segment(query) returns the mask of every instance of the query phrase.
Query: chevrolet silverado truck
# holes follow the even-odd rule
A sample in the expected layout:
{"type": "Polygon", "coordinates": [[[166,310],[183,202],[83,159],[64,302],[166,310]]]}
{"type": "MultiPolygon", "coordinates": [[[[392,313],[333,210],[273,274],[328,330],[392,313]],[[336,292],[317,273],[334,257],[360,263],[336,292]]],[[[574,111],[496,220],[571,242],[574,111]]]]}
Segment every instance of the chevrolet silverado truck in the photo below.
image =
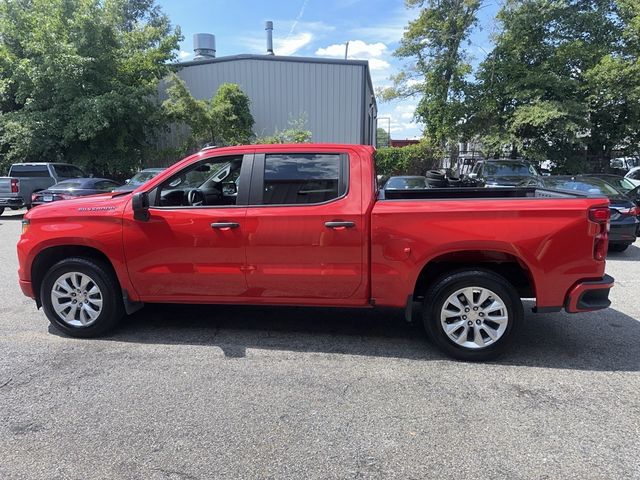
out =
{"type": "Polygon", "coordinates": [[[467,360],[484,360],[503,352],[524,320],[522,298],[535,299],[534,312],[587,312],[608,307],[613,278],[605,275],[609,214],[607,198],[538,188],[440,188],[378,191],[375,179],[375,149],[363,145],[297,144],[208,148],[181,161],[132,192],[117,192],[41,206],[26,213],[18,246],[20,286],[59,330],[74,337],[93,337],[109,331],[124,317],[148,303],[245,304],[370,308],[376,306],[403,308],[407,319],[412,318],[414,306],[422,302],[422,322],[433,342],[448,355],[467,360]]]}
{"type": "Polygon", "coordinates": [[[18,209],[23,207],[32,208],[32,193],[42,191],[63,180],[82,177],[86,176],[81,169],[74,165],[61,163],[21,163],[13,164],[10,168],[8,177],[0,177],[0,216],[6,208],[18,209]]]}

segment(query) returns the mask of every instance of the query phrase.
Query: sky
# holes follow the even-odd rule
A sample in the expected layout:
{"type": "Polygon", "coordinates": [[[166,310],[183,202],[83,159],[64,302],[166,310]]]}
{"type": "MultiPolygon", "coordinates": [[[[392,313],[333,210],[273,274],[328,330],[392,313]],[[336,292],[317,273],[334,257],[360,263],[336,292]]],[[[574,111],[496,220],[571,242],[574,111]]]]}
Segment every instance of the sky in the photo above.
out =
{"type": "MultiPolygon", "coordinates": [[[[344,58],[345,44],[349,40],[349,59],[368,59],[374,88],[391,86],[390,76],[399,72],[410,61],[392,56],[399,43],[406,25],[418,16],[418,9],[407,9],[402,0],[294,0],[266,1],[244,0],[158,0],[159,4],[175,26],[179,25],[185,38],[181,45],[179,57],[183,61],[193,59],[193,33],[213,33],[216,37],[216,56],[223,56],[247,53],[256,54],[266,53],[265,20],[274,21],[274,50],[276,55],[344,58]]],[[[417,99],[411,99],[383,103],[378,99],[379,126],[387,129],[390,121],[392,139],[421,138],[422,126],[413,120],[417,99]]],[[[495,29],[493,19],[500,0],[487,0],[487,5],[480,10],[480,27],[473,32],[468,48],[475,65],[491,50],[490,36],[495,29]]]]}

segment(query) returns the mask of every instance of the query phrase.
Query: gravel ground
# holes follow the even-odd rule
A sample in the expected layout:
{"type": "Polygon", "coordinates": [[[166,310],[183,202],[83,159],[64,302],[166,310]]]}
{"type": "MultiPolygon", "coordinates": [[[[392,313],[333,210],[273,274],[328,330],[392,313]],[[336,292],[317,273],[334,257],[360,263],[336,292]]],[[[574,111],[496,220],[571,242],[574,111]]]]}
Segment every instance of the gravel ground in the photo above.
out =
{"type": "Polygon", "coordinates": [[[617,279],[611,310],[589,314],[527,315],[526,325],[510,353],[494,363],[470,364],[452,361],[440,355],[418,330],[406,325],[398,312],[287,308],[149,306],[127,320],[114,335],[98,340],[71,340],[50,329],[42,312],[20,293],[17,283],[15,245],[20,231],[19,212],[7,212],[0,219],[0,436],[0,479],[165,479],[258,478],[541,479],[546,478],[607,479],[640,478],[640,321],[640,248],[633,246],[624,254],[612,254],[607,271],[617,279]]]}

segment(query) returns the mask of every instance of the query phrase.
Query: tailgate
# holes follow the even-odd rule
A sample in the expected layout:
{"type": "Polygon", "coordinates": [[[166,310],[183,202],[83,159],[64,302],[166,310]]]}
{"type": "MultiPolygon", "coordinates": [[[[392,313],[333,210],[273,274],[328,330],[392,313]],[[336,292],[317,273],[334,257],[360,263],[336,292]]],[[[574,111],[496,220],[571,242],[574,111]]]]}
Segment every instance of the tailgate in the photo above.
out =
{"type": "Polygon", "coordinates": [[[14,196],[17,194],[15,193],[12,195],[11,188],[11,182],[12,178],[10,177],[0,177],[0,195],[7,197],[7,196],[14,196]]]}

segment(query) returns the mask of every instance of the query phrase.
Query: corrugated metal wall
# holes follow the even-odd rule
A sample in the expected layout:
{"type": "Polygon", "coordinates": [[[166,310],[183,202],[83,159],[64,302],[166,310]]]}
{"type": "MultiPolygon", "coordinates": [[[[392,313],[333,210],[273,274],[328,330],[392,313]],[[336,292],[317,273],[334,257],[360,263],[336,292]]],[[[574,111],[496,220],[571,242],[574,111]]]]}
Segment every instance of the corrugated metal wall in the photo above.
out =
{"type": "MultiPolygon", "coordinates": [[[[238,83],[251,100],[251,110],[255,121],[254,130],[257,136],[271,135],[277,130],[287,129],[290,118],[296,119],[305,114],[307,121],[306,126],[312,133],[312,141],[355,144],[371,142],[370,136],[366,132],[367,105],[363,107],[364,88],[368,90],[364,75],[366,71],[364,65],[344,63],[327,63],[281,60],[273,57],[269,59],[236,59],[226,60],[222,58],[210,63],[188,64],[177,73],[185,81],[193,96],[199,99],[210,99],[223,82],[238,83]]],[[[185,132],[181,129],[173,128],[161,142],[165,146],[178,146],[181,142],[180,138],[185,132]]],[[[161,87],[160,100],[164,100],[166,95],[161,87]]]]}

